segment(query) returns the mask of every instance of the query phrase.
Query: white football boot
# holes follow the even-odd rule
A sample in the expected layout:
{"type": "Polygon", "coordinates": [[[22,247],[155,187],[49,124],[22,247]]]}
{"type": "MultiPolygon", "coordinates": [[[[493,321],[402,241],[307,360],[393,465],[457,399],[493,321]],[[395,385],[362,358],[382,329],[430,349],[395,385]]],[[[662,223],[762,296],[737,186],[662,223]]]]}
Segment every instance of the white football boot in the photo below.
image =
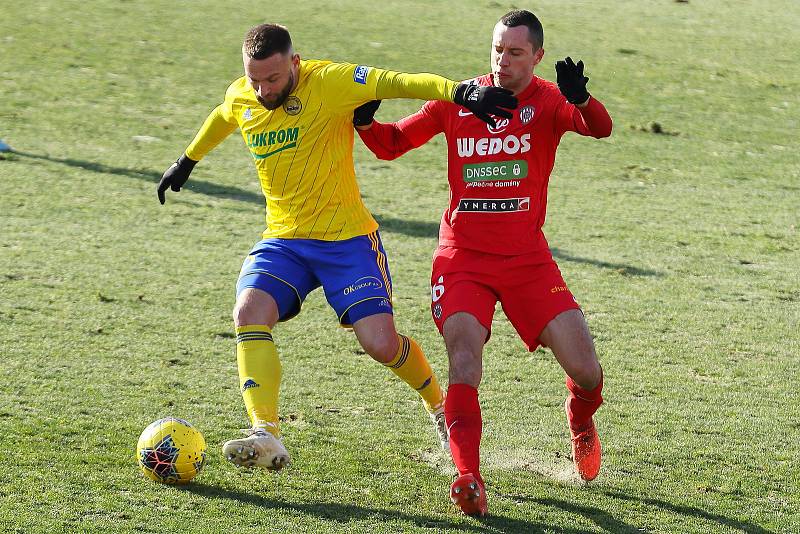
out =
{"type": "Polygon", "coordinates": [[[442,450],[449,454],[451,453],[450,444],[449,433],[445,418],[444,407],[442,406],[434,412],[429,414],[430,417],[437,434],[442,450]]]}
{"type": "Polygon", "coordinates": [[[270,470],[279,471],[290,463],[289,453],[280,440],[264,429],[257,428],[243,430],[247,437],[228,441],[223,444],[222,451],[226,459],[238,467],[260,467],[270,470]]]}

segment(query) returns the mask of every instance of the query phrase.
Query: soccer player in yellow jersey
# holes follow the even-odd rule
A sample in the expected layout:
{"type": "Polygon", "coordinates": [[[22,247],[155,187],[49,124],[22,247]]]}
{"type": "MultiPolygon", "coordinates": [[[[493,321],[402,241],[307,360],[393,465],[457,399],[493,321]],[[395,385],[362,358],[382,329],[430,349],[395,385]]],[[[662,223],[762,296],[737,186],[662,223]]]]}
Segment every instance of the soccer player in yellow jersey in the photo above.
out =
{"type": "Polygon", "coordinates": [[[392,312],[392,282],[377,224],[362,202],[353,167],[353,109],[373,99],[410,98],[456,102],[492,125],[492,115],[509,118],[517,103],[510,91],[500,88],[461,84],[436,75],[393,72],[367,66],[300,59],[284,26],[266,23],[248,31],[242,49],[245,75],[229,85],[223,102],[213,110],[183,155],[165,172],[158,186],[159,201],[164,204],[166,190],[179,191],[197,162],[239,127],[257,169],[266,203],[266,230],[245,260],[238,279],[236,304],[233,311],[240,387],[251,425],[246,437],[225,442],[222,453],[237,466],[258,466],[277,471],[289,463],[289,454],[279,439],[278,402],[281,368],[272,333],[275,323],[295,317],[308,293],[321,286],[343,325],[352,327],[361,346],[374,359],[388,367],[420,394],[437,431],[443,448],[449,449],[442,390],[417,342],[396,332],[392,312]]]}

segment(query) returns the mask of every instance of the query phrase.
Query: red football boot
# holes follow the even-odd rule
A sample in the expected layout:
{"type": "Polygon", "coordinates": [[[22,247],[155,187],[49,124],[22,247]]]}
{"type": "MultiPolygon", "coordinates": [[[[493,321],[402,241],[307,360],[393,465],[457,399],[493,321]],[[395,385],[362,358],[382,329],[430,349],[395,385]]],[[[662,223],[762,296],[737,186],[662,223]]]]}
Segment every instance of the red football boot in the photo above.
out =
{"type": "Polygon", "coordinates": [[[472,474],[468,473],[459,477],[451,486],[450,497],[453,503],[460,507],[463,513],[469,516],[481,517],[486,516],[488,510],[486,493],[483,483],[472,474]]]}
{"type": "MultiPolygon", "coordinates": [[[[578,432],[573,431],[570,425],[573,460],[577,471],[583,480],[590,481],[596,478],[600,470],[602,453],[600,441],[593,421],[592,419],[589,426],[578,432]]],[[[569,422],[569,411],[565,401],[565,409],[567,412],[568,424],[569,422]]]]}

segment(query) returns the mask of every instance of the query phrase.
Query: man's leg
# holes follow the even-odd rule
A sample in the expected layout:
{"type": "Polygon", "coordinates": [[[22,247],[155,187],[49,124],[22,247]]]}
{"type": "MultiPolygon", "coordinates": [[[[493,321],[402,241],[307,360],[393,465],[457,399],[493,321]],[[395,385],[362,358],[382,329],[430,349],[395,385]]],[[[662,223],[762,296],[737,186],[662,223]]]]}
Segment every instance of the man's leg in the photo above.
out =
{"type": "Polygon", "coordinates": [[[567,375],[566,381],[569,392],[566,408],[572,439],[573,458],[577,469],[583,479],[590,480],[596,477],[600,468],[601,446],[591,417],[602,402],[602,373],[584,317],[576,301],[566,285],[556,264],[552,260],[542,263],[538,255],[517,257],[515,263],[507,268],[501,293],[501,300],[504,311],[525,344],[531,351],[541,344],[550,348],[567,375]]]}
{"type": "Polygon", "coordinates": [[[552,350],[557,360],[568,376],[580,387],[587,390],[594,390],[602,382],[602,372],[588,328],[583,314],[578,308],[562,312],[549,322],[538,337],[541,343],[552,350]]]}
{"type": "Polygon", "coordinates": [[[324,288],[327,300],[336,311],[342,325],[351,325],[361,346],[375,360],[382,363],[411,387],[420,394],[437,430],[442,447],[447,449],[448,444],[442,409],[444,398],[439,383],[419,345],[411,338],[397,333],[392,313],[392,284],[388,260],[378,231],[334,244],[319,245],[325,252],[320,254],[315,271],[324,288]]]}
{"type": "Polygon", "coordinates": [[[488,512],[487,497],[483,480],[480,473],[480,445],[482,430],[482,418],[478,395],[478,389],[482,376],[482,350],[489,337],[495,307],[498,297],[491,284],[500,268],[495,268],[489,255],[439,246],[434,256],[431,280],[431,312],[433,319],[445,342],[449,360],[449,385],[445,403],[445,416],[450,435],[452,457],[459,474],[450,489],[450,498],[466,515],[483,516],[488,512]]]}
{"type": "Polygon", "coordinates": [[[593,480],[599,472],[601,461],[601,447],[592,417],[602,403],[602,372],[585,319],[580,310],[572,309],[561,313],[550,321],[539,336],[541,343],[549,347],[566,373],[566,382],[569,393],[565,406],[572,439],[573,460],[581,477],[586,480],[593,480]]]}
{"type": "Polygon", "coordinates": [[[281,376],[281,365],[273,338],[272,328],[280,320],[287,320],[299,312],[302,301],[309,292],[319,285],[313,275],[298,258],[297,250],[303,246],[299,241],[274,239],[268,239],[258,242],[244,261],[237,283],[237,295],[233,315],[236,333],[236,350],[240,389],[251,425],[247,437],[228,441],[223,446],[223,453],[227,459],[238,466],[257,466],[277,470],[289,463],[289,455],[279,438],[278,400],[281,376]]]}
{"type": "MultiPolygon", "coordinates": [[[[445,450],[449,447],[446,430],[443,419],[444,396],[439,382],[421,348],[414,339],[396,332],[393,316],[388,313],[378,313],[357,319],[353,325],[356,336],[363,349],[374,359],[387,367],[421,396],[427,411],[431,415],[442,446],[445,450]]],[[[358,314],[358,309],[352,311],[358,314]]]]}
{"type": "Polygon", "coordinates": [[[478,389],[482,376],[482,351],[489,331],[471,314],[464,312],[457,312],[447,318],[443,325],[442,330],[449,358],[449,384],[445,407],[445,415],[449,431],[452,457],[460,475],[451,488],[451,498],[466,514],[484,516],[487,512],[487,503],[484,484],[479,471],[482,420],[480,406],[478,399],[478,389]]]}
{"type": "Polygon", "coordinates": [[[278,305],[272,295],[256,287],[248,287],[239,292],[233,314],[236,331],[236,347],[240,389],[251,424],[247,437],[228,441],[223,446],[223,453],[228,460],[240,467],[258,466],[273,470],[279,470],[289,463],[289,455],[279,439],[278,402],[281,373],[281,365],[272,336],[272,328],[279,319],[278,305]]]}
{"type": "Polygon", "coordinates": [[[271,295],[260,289],[250,287],[243,290],[238,296],[233,313],[236,335],[237,364],[239,373],[240,388],[252,428],[261,428],[279,437],[278,406],[279,389],[281,377],[281,365],[272,336],[272,329],[278,320],[278,305],[271,295]]]}

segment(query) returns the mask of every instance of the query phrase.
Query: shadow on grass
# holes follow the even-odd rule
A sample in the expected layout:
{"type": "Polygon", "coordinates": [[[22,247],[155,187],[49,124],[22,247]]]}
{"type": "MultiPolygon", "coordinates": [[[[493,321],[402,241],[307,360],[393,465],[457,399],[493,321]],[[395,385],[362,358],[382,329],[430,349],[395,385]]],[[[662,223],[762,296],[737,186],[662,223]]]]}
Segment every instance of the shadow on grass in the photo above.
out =
{"type": "MultiPolygon", "coordinates": [[[[161,178],[161,173],[140,169],[131,169],[111,166],[100,163],[90,162],[68,158],[59,158],[48,156],[17,151],[12,152],[23,157],[48,161],[103,174],[111,174],[143,180],[154,183],[152,196],[155,202],[156,196],[155,186],[161,178]]],[[[263,195],[233,186],[224,186],[205,181],[192,178],[184,188],[195,192],[219,198],[223,198],[255,203],[263,205],[265,201],[263,195]]],[[[171,195],[176,194],[168,190],[167,199],[171,195]]]]}
{"type": "MultiPolygon", "coordinates": [[[[112,174],[146,181],[154,183],[153,198],[156,199],[155,186],[161,178],[162,174],[142,169],[133,169],[110,166],[105,164],[85,161],[68,158],[60,158],[18,151],[12,152],[19,156],[48,161],[103,174],[112,174]]],[[[265,200],[262,194],[250,191],[234,186],[223,186],[192,177],[183,188],[194,192],[215,197],[242,201],[264,206],[265,200]]],[[[436,238],[438,234],[438,223],[412,220],[405,220],[375,215],[376,219],[382,228],[389,232],[399,233],[413,237],[429,237],[436,238]]],[[[169,196],[176,194],[168,190],[167,195],[167,202],[169,202],[169,196]]]]}
{"type": "MultiPolygon", "coordinates": [[[[676,504],[652,498],[634,496],[612,491],[601,492],[611,498],[646,504],[681,516],[706,520],[715,523],[719,526],[749,534],[774,534],[773,532],[752,523],[741,521],[694,507],[676,504]]],[[[534,498],[518,495],[506,495],[505,497],[520,501],[535,503],[546,507],[557,508],[574,515],[582,516],[599,527],[609,532],[627,534],[641,533],[640,528],[625,523],[615,518],[608,512],[598,508],[584,505],[575,502],[549,498],[534,498]]]]}
{"type": "Polygon", "coordinates": [[[374,522],[395,521],[399,520],[413,523],[418,527],[440,530],[471,532],[533,533],[546,531],[567,534],[577,534],[585,532],[579,529],[567,528],[541,523],[496,516],[475,520],[477,524],[460,524],[441,519],[408,512],[361,506],[339,502],[335,503],[316,502],[312,503],[294,503],[279,499],[273,499],[255,494],[236,491],[213,486],[198,484],[191,484],[180,489],[208,498],[233,500],[239,503],[245,503],[262,508],[286,510],[345,524],[357,520],[368,520],[374,522]]]}
{"type": "MultiPolygon", "coordinates": [[[[162,174],[142,169],[130,169],[68,158],[59,158],[13,150],[9,152],[23,157],[48,161],[99,173],[119,175],[151,182],[155,185],[160,179],[162,174]]],[[[224,186],[193,178],[183,188],[194,192],[220,198],[249,202],[263,206],[265,201],[263,195],[234,186],[224,186]]],[[[427,237],[434,238],[438,237],[439,222],[400,219],[373,214],[381,227],[386,232],[397,233],[413,237],[427,237]]],[[[581,263],[615,271],[627,276],[662,276],[660,272],[644,269],[626,264],[608,262],[571,255],[556,248],[551,248],[554,258],[577,263],[581,263]]],[[[169,191],[166,196],[175,194],[169,191]]],[[[156,195],[154,186],[153,197],[156,195]]]]}
{"type": "Polygon", "coordinates": [[[623,263],[616,263],[575,256],[554,247],[550,247],[554,258],[570,262],[592,265],[600,268],[612,270],[617,272],[625,276],[647,276],[660,277],[664,275],[657,271],[637,267],[623,263]]]}
{"type": "Polygon", "coordinates": [[[604,530],[618,534],[629,534],[640,533],[643,531],[638,528],[623,522],[615,518],[607,512],[598,508],[586,506],[571,502],[556,499],[546,498],[540,499],[529,499],[530,501],[549,507],[561,509],[573,515],[582,516],[591,521],[604,530]]]}
{"type": "Polygon", "coordinates": [[[604,491],[603,493],[609,497],[617,499],[642,503],[674,513],[690,517],[700,518],[733,529],[750,534],[772,534],[774,532],[749,522],[745,522],[693,507],[684,505],[676,504],[652,498],[634,496],[614,491],[604,491]]]}

